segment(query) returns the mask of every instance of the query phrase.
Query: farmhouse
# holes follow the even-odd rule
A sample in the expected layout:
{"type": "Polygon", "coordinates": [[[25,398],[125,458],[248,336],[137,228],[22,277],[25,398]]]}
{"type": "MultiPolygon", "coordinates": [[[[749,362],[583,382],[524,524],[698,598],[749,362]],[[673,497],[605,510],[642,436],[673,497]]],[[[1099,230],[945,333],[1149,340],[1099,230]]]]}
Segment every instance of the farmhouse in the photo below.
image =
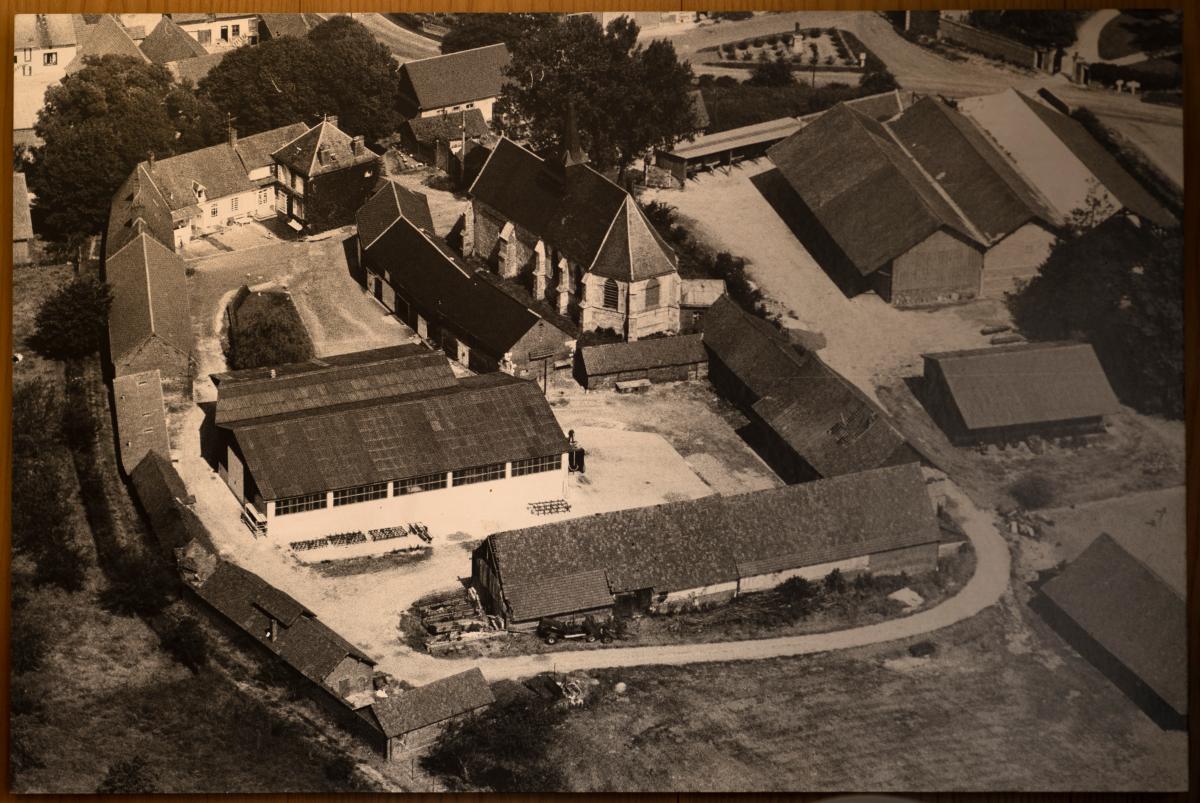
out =
{"type": "Polygon", "coordinates": [[[493,117],[493,107],[500,94],[505,78],[504,72],[511,60],[506,44],[500,43],[448,54],[406,62],[400,68],[401,91],[405,103],[401,110],[407,117],[427,117],[467,110],[478,109],[489,123],[493,117]]]}
{"type": "Polygon", "coordinates": [[[14,142],[18,131],[33,138],[32,130],[38,113],[43,106],[45,90],[60,81],[65,74],[66,66],[73,61],[78,44],[78,36],[70,14],[16,14],[13,18],[14,34],[13,113],[14,142]]]}
{"type": "Polygon", "coordinates": [[[405,190],[389,180],[359,211],[359,249],[369,291],[387,308],[429,342],[444,350],[447,356],[477,372],[501,371],[518,376],[543,375],[550,367],[572,356],[577,335],[573,324],[542,304],[523,300],[497,283],[486,271],[478,271],[465,264],[434,233],[425,196],[405,190]]]}
{"type": "Polygon", "coordinates": [[[413,689],[389,691],[389,696],[375,701],[365,714],[385,740],[380,751],[388,760],[397,760],[431,743],[448,723],[489,705],[496,701],[479,668],[475,668],[413,689]]]}
{"type": "Polygon", "coordinates": [[[1147,713],[1160,727],[1185,730],[1187,719],[1187,616],[1184,587],[1175,587],[1107,534],[1102,534],[1059,574],[1044,584],[1031,604],[1059,634],[1147,713]]]}
{"type": "Polygon", "coordinates": [[[105,259],[105,278],[111,289],[113,299],[108,318],[109,344],[114,376],[137,374],[158,369],[169,395],[189,395],[191,379],[191,333],[185,263],[171,249],[140,229],[140,223],[133,237],[105,259]]]}
{"type": "MultiPolygon", "coordinates": [[[[1074,211],[1086,208],[1090,197],[1102,202],[1108,214],[1125,211],[1160,226],[1175,226],[1179,222],[1077,121],[1039,100],[1012,89],[996,94],[965,99],[959,102],[959,108],[993,139],[1009,156],[1023,175],[1048,201],[1061,220],[1070,220],[1074,211]]],[[[1104,215],[1091,222],[1100,223],[1104,215]]]]}
{"type": "Polygon", "coordinates": [[[191,36],[210,53],[256,43],[258,39],[258,14],[251,12],[220,12],[216,13],[196,12],[177,12],[170,14],[173,21],[191,36]]]}
{"type": "Polygon", "coordinates": [[[794,193],[787,205],[791,218],[788,222],[807,249],[848,296],[871,289],[896,306],[910,306],[975,297],[979,290],[985,249],[976,230],[958,206],[904,150],[888,127],[842,103],[767,152],[794,193]]]}
{"type": "Polygon", "coordinates": [[[653,338],[634,342],[624,342],[587,346],[581,349],[579,361],[581,383],[589,390],[614,387],[619,382],[644,379],[651,382],[680,381],[707,377],[708,356],[700,334],[653,338]]]}
{"type": "Polygon", "coordinates": [[[709,353],[709,379],[722,395],[739,406],[753,422],[767,458],[780,476],[791,483],[918,461],[919,457],[878,406],[811,352],[793,344],[768,322],[747,313],[724,296],[702,318],[704,344],[709,353]]]}
{"type": "Polygon", "coordinates": [[[13,226],[12,230],[13,238],[13,265],[25,265],[31,262],[30,247],[34,239],[28,189],[24,173],[14,171],[12,180],[13,192],[13,226]]]}
{"type": "Polygon", "coordinates": [[[488,516],[492,510],[523,510],[530,502],[562,499],[566,480],[566,439],[539,387],[499,372],[456,379],[443,356],[412,344],[331,357],[269,369],[253,369],[213,375],[218,392],[214,422],[220,437],[218,470],[244,508],[246,522],[258,533],[284,543],[351,531],[360,532],[421,522],[437,527],[451,515],[488,516]]]}
{"type": "Polygon", "coordinates": [[[794,576],[820,580],[835,568],[844,573],[920,573],[936,569],[939,529],[920,468],[911,464],[739,495],[717,496],[607,513],[489,536],[473,553],[473,583],[491,612],[502,617],[510,628],[532,628],[541,617],[574,617],[616,611],[629,614],[709,601],[724,601],[742,593],[769,589],[794,576]]]}
{"type": "Polygon", "coordinates": [[[277,210],[293,228],[309,231],[322,231],[352,222],[356,211],[367,198],[375,182],[379,167],[379,158],[365,146],[363,136],[352,137],[338,129],[336,116],[328,118],[273,152],[277,210]]]}
{"type": "Polygon", "coordinates": [[[121,375],[113,378],[113,397],[121,467],[128,476],[147,454],[155,452],[164,457],[170,457],[170,447],[160,372],[156,368],[139,373],[121,375]]]}
{"type": "Polygon", "coordinates": [[[562,161],[546,161],[508,139],[502,137],[470,189],[471,200],[463,246],[488,261],[502,277],[517,279],[530,288],[535,298],[547,300],[587,331],[608,329],[629,340],[679,329],[680,280],[676,255],[650,224],[631,195],[588,165],[586,156],[574,144],[562,161]]]}
{"type": "Polygon", "coordinates": [[[998,297],[1013,289],[1015,283],[1035,276],[1057,240],[1057,216],[1048,203],[1014,167],[987,136],[969,119],[938,99],[926,96],[888,124],[901,145],[971,223],[985,247],[980,292],[982,297],[998,297]]]}
{"type": "Polygon", "coordinates": [[[953,442],[960,445],[992,441],[1019,440],[1032,435],[1051,437],[1103,431],[1103,417],[1118,412],[1120,405],[1090,344],[1062,342],[1058,343],[1033,343],[924,355],[924,395],[927,409],[953,442]]]}

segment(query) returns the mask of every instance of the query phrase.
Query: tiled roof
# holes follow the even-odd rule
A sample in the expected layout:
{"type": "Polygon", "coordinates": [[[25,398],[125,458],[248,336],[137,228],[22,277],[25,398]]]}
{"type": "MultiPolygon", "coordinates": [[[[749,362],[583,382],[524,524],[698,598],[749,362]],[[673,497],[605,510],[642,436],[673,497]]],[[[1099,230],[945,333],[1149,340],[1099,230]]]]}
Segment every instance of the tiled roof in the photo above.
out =
{"type": "Polygon", "coordinates": [[[352,149],[352,138],[328,120],[323,120],[305,133],[274,151],[272,156],[278,161],[304,176],[311,177],[359,164],[376,160],[377,156],[363,145],[356,155],[352,149]]]}
{"type": "Polygon", "coordinates": [[[1031,220],[1052,224],[1056,215],[1038,192],[1022,178],[995,145],[972,121],[934,97],[925,97],[888,124],[908,151],[946,192],[990,243],[1000,239],[1031,220]]]}
{"type": "Polygon", "coordinates": [[[859,272],[867,276],[903,254],[939,229],[948,229],[970,241],[977,241],[971,225],[899,146],[884,125],[841,103],[807,126],[770,148],[767,156],[779,167],[780,173],[859,272]]]}
{"type": "Polygon", "coordinates": [[[136,492],[139,504],[147,516],[158,543],[171,550],[186,547],[194,542],[199,546],[208,550],[214,549],[209,532],[190,507],[195,501],[167,456],[151,450],[130,472],[130,478],[136,492]]]}
{"type": "Polygon", "coordinates": [[[694,89],[689,92],[690,105],[693,113],[694,127],[694,131],[703,131],[709,127],[711,123],[705,104],[703,95],[701,89],[694,89]]]}
{"type": "Polygon", "coordinates": [[[65,69],[66,74],[70,75],[84,67],[84,59],[89,56],[98,57],[108,55],[129,56],[139,61],[149,63],[149,59],[138,47],[127,31],[114,16],[106,14],[89,30],[77,48],[75,56],[65,69]]]}
{"type": "Polygon", "coordinates": [[[433,233],[433,223],[427,197],[422,193],[410,190],[389,179],[384,179],[382,187],[372,195],[356,213],[357,231],[360,245],[365,249],[371,245],[400,217],[404,217],[418,227],[433,233]]]}
{"type": "Polygon", "coordinates": [[[372,708],[386,736],[390,738],[408,733],[491,704],[495,699],[479,668],[473,668],[464,672],[409,690],[393,692],[391,696],[373,703],[372,708]]]}
{"type": "Polygon", "coordinates": [[[637,371],[672,366],[688,365],[707,362],[708,356],[703,344],[703,336],[699,334],[688,334],[668,337],[659,337],[634,341],[587,346],[582,349],[581,357],[585,371],[590,376],[630,371],[637,371]]]}
{"type": "Polygon", "coordinates": [[[317,14],[305,13],[260,13],[260,25],[274,38],[287,36],[300,37],[306,36],[313,28],[320,24],[322,20],[317,14]]]}
{"type": "Polygon", "coordinates": [[[221,426],[256,419],[330,407],[335,405],[392,397],[455,385],[457,381],[445,356],[416,343],[397,347],[377,349],[354,354],[355,360],[340,365],[321,360],[276,367],[274,379],[267,369],[251,369],[213,375],[220,392],[214,421],[221,426]]]}
{"type": "Polygon", "coordinates": [[[247,136],[239,136],[233,146],[247,173],[256,169],[272,166],[274,162],[271,154],[284,145],[305,133],[307,126],[300,122],[299,122],[247,136]]]}
{"type": "Polygon", "coordinates": [[[71,14],[15,14],[14,19],[14,49],[19,50],[26,48],[35,49],[48,49],[71,46],[77,44],[77,37],[71,14]]]}
{"type": "Polygon", "coordinates": [[[400,67],[401,77],[406,94],[415,99],[418,110],[429,110],[499,96],[505,79],[504,71],[511,60],[506,44],[500,43],[464,51],[407,62],[400,67]]]}
{"type": "Polygon", "coordinates": [[[19,241],[32,239],[34,235],[30,211],[29,195],[25,175],[19,172],[14,172],[12,181],[13,191],[13,241],[19,241]]]}
{"type": "Polygon", "coordinates": [[[1187,644],[1188,627],[1185,599],[1173,591],[1164,581],[1126,551],[1108,535],[1102,534],[1077,558],[1041,588],[1041,592],[1103,648],[1123,664],[1179,714],[1186,714],[1188,675],[1187,644]]]}
{"type": "Polygon", "coordinates": [[[143,54],[152,62],[162,65],[171,62],[203,55],[207,52],[200,43],[169,18],[163,16],[150,34],[139,44],[143,54]]]}
{"type": "Polygon", "coordinates": [[[170,249],[174,249],[174,229],[170,207],[158,187],[151,179],[144,166],[138,165],[114,195],[111,204],[105,248],[108,254],[115,254],[143,231],[149,234],[170,249]]]}
{"type": "Polygon", "coordinates": [[[124,471],[129,475],[147,453],[154,452],[169,458],[170,449],[160,372],[156,370],[118,376],[113,379],[113,392],[120,460],[124,471]]]}
{"type": "Polygon", "coordinates": [[[677,259],[672,249],[658,236],[629,194],[586,164],[562,165],[549,163],[508,139],[502,137],[470,189],[472,197],[497,211],[501,216],[540,237],[575,262],[602,275],[631,281],[675,272],[677,259]]]}
{"type": "Polygon", "coordinates": [[[566,439],[538,386],[498,372],[460,379],[456,385],[385,399],[377,399],[310,410],[234,424],[231,428],[263,497],[273,499],[425,475],[513,460],[559,454],[566,450],[566,439]]]}
{"type": "MultiPolygon", "coordinates": [[[[470,337],[473,347],[480,347],[495,359],[499,359],[543,319],[534,311],[497,287],[464,263],[437,238],[419,230],[404,219],[386,230],[365,252],[365,261],[394,288],[401,290],[420,307],[428,311],[435,311],[457,331],[470,337]]],[[[571,338],[564,333],[564,341],[571,338]]]]}
{"type": "Polygon", "coordinates": [[[614,599],[604,569],[595,569],[554,577],[541,577],[524,582],[506,583],[504,590],[505,599],[510,607],[513,619],[517,621],[527,621],[544,617],[558,616],[606,607],[613,604],[614,599]]]}
{"type": "Polygon", "coordinates": [[[202,187],[206,201],[211,201],[230,195],[253,190],[256,186],[248,177],[240,159],[226,141],[209,147],[158,160],[153,163],[143,162],[139,165],[153,181],[174,212],[194,207],[199,203],[197,190],[202,187]]]}
{"type": "Polygon", "coordinates": [[[937,364],[946,386],[968,429],[981,429],[1109,415],[1119,411],[1119,403],[1091,345],[1086,343],[1030,343],[999,347],[923,355],[926,360],[937,364]]]}
{"type": "Polygon", "coordinates": [[[105,263],[106,279],[111,288],[113,300],[108,319],[109,342],[113,363],[119,366],[134,354],[152,337],[156,337],[186,355],[191,353],[191,323],[189,314],[185,263],[175,253],[152,237],[142,232],[117,252],[107,257],[105,263]]]}
{"type": "MultiPolygon", "coordinates": [[[[746,575],[738,570],[771,563],[775,570],[814,565],[939,541],[939,529],[919,466],[910,464],[738,495],[717,496],[594,515],[488,536],[506,598],[510,586],[521,589],[543,582],[587,572],[605,571],[611,592],[620,593],[650,588],[657,592],[669,592],[734,581],[746,575]]],[[[555,613],[539,607],[536,615],[555,613]]]]}
{"type": "Polygon", "coordinates": [[[220,51],[170,62],[165,65],[168,70],[179,83],[190,82],[195,86],[222,60],[229,51],[220,51]]]}
{"type": "Polygon", "coordinates": [[[702,316],[703,341],[710,352],[753,393],[753,412],[793,451],[825,478],[860,471],[916,457],[906,447],[906,441],[879,407],[813,353],[798,349],[770,324],[743,311],[727,297],[722,297],[702,316]]]}
{"type": "Polygon", "coordinates": [[[453,141],[461,139],[465,132],[466,138],[488,138],[490,131],[481,111],[477,109],[470,109],[465,111],[427,117],[413,117],[401,124],[411,132],[415,141],[421,144],[431,145],[440,140],[448,140],[453,141]]]}
{"type": "Polygon", "coordinates": [[[231,11],[227,12],[174,12],[169,15],[178,24],[183,25],[214,21],[224,19],[246,19],[258,16],[257,12],[241,11],[231,11]]]}

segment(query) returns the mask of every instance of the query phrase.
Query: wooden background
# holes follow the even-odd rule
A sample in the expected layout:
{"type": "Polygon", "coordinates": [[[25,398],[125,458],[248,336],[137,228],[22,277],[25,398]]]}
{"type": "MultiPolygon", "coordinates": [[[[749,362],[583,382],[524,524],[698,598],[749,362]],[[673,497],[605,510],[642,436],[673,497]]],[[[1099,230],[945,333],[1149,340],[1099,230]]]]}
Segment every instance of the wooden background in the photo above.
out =
{"type": "MultiPolygon", "coordinates": [[[[0,0],[0,5],[11,7],[0,14],[0,36],[8,53],[13,51],[13,13],[71,13],[251,10],[277,12],[436,11],[476,12],[491,11],[679,10],[876,10],[962,8],[1085,9],[1110,7],[1141,8],[1184,7],[1185,129],[1186,153],[1200,155],[1200,134],[1196,127],[1196,99],[1200,78],[1196,55],[1200,42],[1200,0],[1112,0],[1108,3],[1084,0],[775,0],[721,0],[707,5],[693,0],[612,0],[606,4],[595,0],[370,0],[0,0]]],[[[1200,355],[1200,266],[1197,237],[1200,209],[1197,204],[1198,158],[1185,160],[1185,248],[1186,388],[1188,507],[1188,597],[1191,673],[1190,794],[1149,796],[1126,794],[1092,795],[1087,794],[1047,795],[1029,793],[976,795],[956,794],[920,795],[921,800],[963,801],[985,799],[1024,802],[1045,799],[1128,801],[1147,799],[1200,800],[1200,744],[1196,714],[1200,697],[1200,644],[1200,595],[1197,588],[1197,539],[1200,528],[1200,440],[1197,427],[1200,355]]],[[[5,371],[0,383],[0,505],[0,569],[5,583],[5,603],[0,606],[0,686],[3,690],[3,774],[7,791],[9,614],[7,587],[9,558],[11,471],[11,371],[5,371]]],[[[11,249],[0,248],[4,261],[0,277],[0,315],[5,320],[0,332],[0,354],[11,354],[11,249]]],[[[0,126],[0,141],[6,154],[11,148],[12,78],[5,79],[0,126]]],[[[652,801],[713,799],[718,796],[674,795],[587,795],[586,800],[652,801]]],[[[11,189],[5,181],[0,226],[3,242],[11,240],[11,189]]],[[[797,794],[789,797],[754,795],[755,800],[823,800],[829,795],[797,794]]],[[[263,796],[191,796],[222,801],[271,799],[263,796]]],[[[362,795],[344,795],[345,801],[364,799],[362,795]]],[[[854,791],[854,779],[846,778],[847,791],[854,791]]],[[[496,796],[508,800],[524,800],[524,796],[496,796]]],[[[416,796],[436,800],[439,795],[416,796]]],[[[54,795],[39,800],[58,800],[54,795]]],[[[278,796],[282,798],[317,796],[278,796]]]]}

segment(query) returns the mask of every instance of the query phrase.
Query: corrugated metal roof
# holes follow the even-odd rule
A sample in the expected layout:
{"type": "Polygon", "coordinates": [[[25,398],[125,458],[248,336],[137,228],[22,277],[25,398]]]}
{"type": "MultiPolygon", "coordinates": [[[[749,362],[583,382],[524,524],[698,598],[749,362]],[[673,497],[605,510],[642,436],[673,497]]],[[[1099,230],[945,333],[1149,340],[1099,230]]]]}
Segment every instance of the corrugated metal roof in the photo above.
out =
{"type": "Polygon", "coordinates": [[[372,708],[387,738],[403,735],[429,725],[435,724],[493,703],[496,699],[478,667],[417,688],[404,691],[393,692],[391,696],[373,703],[372,708]]]}

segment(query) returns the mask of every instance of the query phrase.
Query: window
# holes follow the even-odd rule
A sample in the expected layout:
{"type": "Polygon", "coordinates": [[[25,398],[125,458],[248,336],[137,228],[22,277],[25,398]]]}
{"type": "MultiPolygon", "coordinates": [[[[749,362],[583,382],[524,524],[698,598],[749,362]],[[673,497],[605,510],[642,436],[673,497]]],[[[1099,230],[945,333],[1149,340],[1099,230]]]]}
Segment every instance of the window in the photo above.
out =
{"type": "Polygon", "coordinates": [[[237,38],[240,34],[240,25],[234,24],[232,27],[232,36],[237,38]]]}
{"type": "Polygon", "coordinates": [[[210,217],[216,217],[218,214],[218,207],[215,203],[210,209],[210,217]]]}
{"type": "Polygon", "coordinates": [[[203,29],[196,32],[197,41],[203,45],[211,44],[212,36],[211,30],[203,29]]]}
{"type": "Polygon", "coordinates": [[[231,211],[235,212],[238,211],[239,205],[239,198],[235,196],[230,201],[230,205],[231,211]]]}
{"type": "Polygon", "coordinates": [[[395,481],[395,495],[410,494],[430,490],[442,489],[447,487],[447,477],[445,472],[395,481]]]}
{"type": "Polygon", "coordinates": [[[43,54],[43,65],[48,66],[57,65],[58,61],[58,54],[55,52],[48,52],[43,54]]]}
{"type": "Polygon", "coordinates": [[[561,468],[561,455],[558,454],[514,461],[512,465],[512,473],[514,477],[557,470],[561,468]]]}
{"type": "Polygon", "coordinates": [[[224,42],[229,42],[229,30],[228,26],[220,26],[220,40],[224,42]]]}
{"type": "Polygon", "coordinates": [[[270,200],[269,190],[265,189],[258,190],[257,201],[258,205],[261,206],[268,204],[270,200]]]}
{"type": "Polygon", "coordinates": [[[453,486],[457,486],[497,480],[505,478],[505,467],[504,463],[499,463],[452,471],[453,486]]]}
{"type": "Polygon", "coordinates": [[[603,300],[603,307],[613,309],[618,309],[619,289],[617,284],[614,279],[609,279],[604,283],[603,300]]]}
{"type": "Polygon", "coordinates": [[[22,65],[22,74],[24,77],[28,77],[32,75],[32,69],[31,65],[22,65]]]}
{"type": "Polygon", "coordinates": [[[23,57],[25,62],[30,62],[32,59],[32,52],[31,48],[23,48],[23,57]]]}
{"type": "Polygon", "coordinates": [[[333,491],[333,506],[340,506],[384,498],[388,496],[388,483],[384,482],[333,491]]]}
{"type": "Polygon", "coordinates": [[[293,174],[293,188],[297,193],[304,194],[304,182],[303,177],[298,174],[293,174]]]}
{"type": "Polygon", "coordinates": [[[315,493],[305,495],[278,499],[275,504],[275,515],[278,516],[326,508],[327,500],[325,493],[315,493]]]}
{"type": "Polygon", "coordinates": [[[660,285],[657,279],[652,278],[647,282],[645,290],[645,298],[644,307],[647,309],[653,309],[658,307],[660,303],[660,285]]]}

